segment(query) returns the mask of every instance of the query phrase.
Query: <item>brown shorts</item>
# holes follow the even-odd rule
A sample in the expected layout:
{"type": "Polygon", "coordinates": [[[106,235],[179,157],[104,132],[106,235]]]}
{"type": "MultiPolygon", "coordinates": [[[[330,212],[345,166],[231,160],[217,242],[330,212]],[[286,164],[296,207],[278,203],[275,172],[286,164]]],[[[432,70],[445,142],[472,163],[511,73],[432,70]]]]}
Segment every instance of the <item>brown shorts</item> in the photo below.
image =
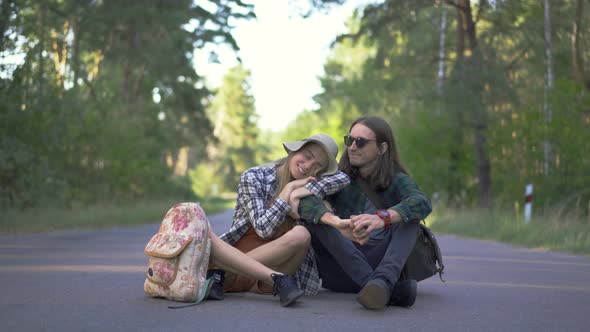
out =
{"type": "MultiPolygon", "coordinates": [[[[250,291],[261,294],[272,294],[272,286],[257,280],[244,276],[226,272],[226,279],[224,283],[224,292],[246,292],[250,291]]],[[[273,240],[265,240],[259,237],[253,228],[249,227],[247,231],[233,246],[242,252],[246,253],[272,241],[273,240]]]]}

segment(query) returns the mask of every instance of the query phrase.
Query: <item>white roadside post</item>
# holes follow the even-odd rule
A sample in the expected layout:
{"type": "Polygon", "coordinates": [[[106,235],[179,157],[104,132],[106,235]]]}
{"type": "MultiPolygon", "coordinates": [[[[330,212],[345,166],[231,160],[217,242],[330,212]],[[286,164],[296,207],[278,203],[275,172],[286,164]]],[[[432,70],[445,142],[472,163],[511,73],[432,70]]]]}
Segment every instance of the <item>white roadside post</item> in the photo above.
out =
{"type": "Polygon", "coordinates": [[[533,195],[532,197],[533,191],[533,185],[529,183],[526,187],[525,192],[525,200],[524,213],[525,223],[529,224],[531,217],[532,209],[532,205],[533,195]]]}

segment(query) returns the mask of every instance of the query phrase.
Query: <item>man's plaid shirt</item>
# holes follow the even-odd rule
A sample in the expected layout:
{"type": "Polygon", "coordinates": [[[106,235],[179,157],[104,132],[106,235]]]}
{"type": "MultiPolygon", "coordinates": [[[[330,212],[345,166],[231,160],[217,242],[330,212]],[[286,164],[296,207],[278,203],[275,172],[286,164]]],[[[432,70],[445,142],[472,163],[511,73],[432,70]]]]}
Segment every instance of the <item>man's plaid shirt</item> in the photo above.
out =
{"type": "MultiPolygon", "coordinates": [[[[289,203],[278,197],[271,205],[267,206],[277,191],[278,182],[276,166],[271,164],[252,168],[241,174],[232,226],[220,238],[231,245],[235,244],[246,232],[251,225],[262,239],[268,239],[276,232],[287,216],[291,207],[289,203]]],[[[307,295],[315,295],[319,288],[319,276],[311,247],[296,274],[296,278],[307,295]]],[[[336,192],[350,183],[348,176],[342,172],[322,177],[315,181],[308,183],[305,187],[321,200],[325,196],[336,192]]]]}
{"type": "MultiPolygon", "coordinates": [[[[423,220],[432,210],[431,202],[409,175],[401,172],[395,172],[393,176],[391,183],[387,189],[376,192],[386,207],[399,213],[404,222],[423,220]]],[[[334,212],[329,209],[319,200],[312,196],[301,199],[299,210],[301,221],[308,222],[318,223],[322,215],[327,212],[331,212],[343,219],[348,219],[352,215],[356,215],[364,213],[368,198],[356,181],[353,178],[351,184],[342,190],[333,195],[325,198],[332,205],[334,212]]]]}

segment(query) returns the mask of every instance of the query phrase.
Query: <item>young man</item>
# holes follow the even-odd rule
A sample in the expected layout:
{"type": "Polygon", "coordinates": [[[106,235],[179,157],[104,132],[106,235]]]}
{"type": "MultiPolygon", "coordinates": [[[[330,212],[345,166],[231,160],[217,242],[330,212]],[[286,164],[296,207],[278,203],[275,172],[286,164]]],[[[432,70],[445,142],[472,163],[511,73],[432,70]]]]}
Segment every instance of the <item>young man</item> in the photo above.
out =
{"type": "Polygon", "coordinates": [[[320,277],[324,288],[339,292],[357,292],[357,301],[367,309],[381,309],[387,305],[410,306],[415,302],[417,284],[415,280],[400,280],[403,267],[414,246],[419,230],[418,222],[431,212],[431,202],[410,177],[400,161],[391,128],[381,117],[365,116],[354,121],[345,140],[346,149],[341,158],[339,168],[351,178],[351,184],[335,194],[325,197],[334,210],[329,210],[317,196],[302,197],[299,207],[299,215],[310,231],[320,277]]]}

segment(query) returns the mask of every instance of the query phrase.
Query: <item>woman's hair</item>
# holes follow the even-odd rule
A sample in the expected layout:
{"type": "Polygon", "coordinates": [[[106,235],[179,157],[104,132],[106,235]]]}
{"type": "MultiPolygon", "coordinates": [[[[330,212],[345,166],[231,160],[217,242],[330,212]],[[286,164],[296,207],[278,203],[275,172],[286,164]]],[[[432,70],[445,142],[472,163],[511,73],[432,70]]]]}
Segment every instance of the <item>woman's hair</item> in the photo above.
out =
{"type": "MultiPolygon", "coordinates": [[[[301,147],[298,151],[291,152],[288,156],[277,160],[271,163],[272,165],[276,166],[278,182],[277,187],[275,194],[272,199],[268,202],[267,206],[271,206],[278,197],[280,193],[289,182],[295,180],[291,174],[289,168],[289,163],[296,153],[302,151],[305,147],[317,143],[310,142],[301,147]]],[[[292,228],[295,224],[295,220],[293,220],[288,214],[285,221],[277,233],[281,235],[292,228]]],[[[327,171],[328,165],[326,165],[315,172],[312,176],[316,177],[327,171]]],[[[273,238],[277,238],[276,234],[273,238]]]]}
{"type": "MultiPolygon", "coordinates": [[[[349,129],[349,133],[356,124],[363,124],[374,132],[376,136],[376,140],[378,145],[384,142],[388,144],[388,148],[384,154],[378,156],[378,162],[375,171],[369,176],[367,180],[370,186],[374,188],[383,189],[387,188],[390,184],[392,179],[393,173],[400,172],[408,174],[407,170],[400,161],[396,143],[392,130],[388,123],[380,117],[372,116],[362,116],[353,122],[349,129]]],[[[348,149],[345,149],[339,163],[339,168],[352,178],[359,176],[358,169],[351,165],[348,156],[348,149]]]]}
{"type": "MultiPolygon", "coordinates": [[[[277,187],[277,191],[274,197],[270,202],[272,203],[277,198],[279,194],[286,185],[291,181],[295,180],[292,176],[289,169],[289,163],[296,153],[301,151],[310,145],[319,145],[313,142],[309,142],[304,145],[297,151],[292,152],[286,157],[277,160],[273,163],[277,170],[278,183],[277,187]]],[[[313,174],[311,176],[317,177],[326,171],[329,165],[325,165],[325,166],[318,170],[313,174]]],[[[323,147],[321,151],[325,152],[323,147]]]]}

